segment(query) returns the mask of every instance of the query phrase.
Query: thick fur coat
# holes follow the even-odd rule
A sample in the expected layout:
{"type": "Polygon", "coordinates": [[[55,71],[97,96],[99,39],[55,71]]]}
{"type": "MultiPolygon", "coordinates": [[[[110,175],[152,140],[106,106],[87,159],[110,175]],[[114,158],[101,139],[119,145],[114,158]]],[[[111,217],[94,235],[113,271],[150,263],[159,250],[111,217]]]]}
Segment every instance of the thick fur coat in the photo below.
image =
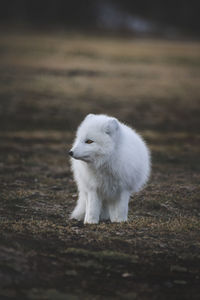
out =
{"type": "Polygon", "coordinates": [[[72,157],[71,161],[73,174],[78,187],[79,197],[75,208],[70,217],[81,220],[85,223],[97,223],[101,220],[111,220],[111,222],[118,222],[127,221],[128,213],[128,205],[131,194],[139,191],[148,180],[150,173],[150,153],[143,139],[132,129],[119,121],[115,118],[104,115],[99,115],[89,114],[79,126],[73,146],[69,153],[72,157]]]}

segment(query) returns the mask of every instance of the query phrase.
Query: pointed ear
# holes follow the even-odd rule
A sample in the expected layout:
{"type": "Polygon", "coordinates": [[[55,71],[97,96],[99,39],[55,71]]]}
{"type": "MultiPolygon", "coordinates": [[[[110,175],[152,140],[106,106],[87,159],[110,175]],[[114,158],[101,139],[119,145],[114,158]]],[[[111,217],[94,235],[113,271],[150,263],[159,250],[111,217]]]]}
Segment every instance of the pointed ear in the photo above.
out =
{"type": "Polygon", "coordinates": [[[119,123],[118,123],[117,119],[113,118],[111,119],[110,119],[106,125],[105,130],[106,133],[108,134],[112,134],[117,131],[119,127],[119,123]]]}
{"type": "Polygon", "coordinates": [[[94,116],[95,115],[91,113],[89,114],[84,118],[86,119],[90,118],[94,116]]]}

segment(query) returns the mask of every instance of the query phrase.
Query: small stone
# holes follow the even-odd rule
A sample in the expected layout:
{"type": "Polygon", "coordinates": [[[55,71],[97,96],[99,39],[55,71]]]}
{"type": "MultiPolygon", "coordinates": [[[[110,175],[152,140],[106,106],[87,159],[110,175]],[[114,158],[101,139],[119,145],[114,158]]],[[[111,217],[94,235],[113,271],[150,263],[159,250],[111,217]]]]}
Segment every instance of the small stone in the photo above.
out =
{"type": "Polygon", "coordinates": [[[126,272],[122,274],[122,277],[125,278],[132,277],[132,274],[127,272],[126,272]]]}

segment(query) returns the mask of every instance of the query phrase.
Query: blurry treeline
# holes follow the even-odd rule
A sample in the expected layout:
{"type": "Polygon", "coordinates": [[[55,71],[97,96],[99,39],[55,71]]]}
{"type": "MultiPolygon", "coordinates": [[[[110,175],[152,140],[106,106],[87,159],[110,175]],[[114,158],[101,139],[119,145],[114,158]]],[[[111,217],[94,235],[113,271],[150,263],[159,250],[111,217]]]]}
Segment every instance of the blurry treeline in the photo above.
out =
{"type": "Polygon", "coordinates": [[[0,23],[7,24],[25,23],[32,26],[47,27],[61,26],[69,28],[96,28],[106,26],[105,18],[110,19],[115,23],[118,24],[115,20],[121,18],[120,12],[123,12],[123,16],[135,16],[154,23],[157,27],[162,26],[170,26],[189,33],[200,34],[199,0],[170,0],[166,1],[154,0],[102,0],[13,0],[0,0],[0,23]]]}

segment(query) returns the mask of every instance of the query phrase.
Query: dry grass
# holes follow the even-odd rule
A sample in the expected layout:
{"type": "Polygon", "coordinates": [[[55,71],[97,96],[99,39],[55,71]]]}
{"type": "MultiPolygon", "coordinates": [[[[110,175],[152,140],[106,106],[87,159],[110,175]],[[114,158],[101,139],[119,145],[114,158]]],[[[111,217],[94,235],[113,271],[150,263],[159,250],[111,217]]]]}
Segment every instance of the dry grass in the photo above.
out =
{"type": "Polygon", "coordinates": [[[200,161],[199,157],[200,127],[199,113],[200,109],[200,44],[196,42],[187,42],[131,39],[100,37],[75,33],[49,34],[30,33],[26,34],[9,34],[1,34],[0,45],[0,194],[1,203],[0,214],[1,240],[0,255],[2,259],[0,275],[1,282],[0,295],[6,299],[167,299],[199,299],[200,229],[199,201],[200,197],[200,161]],[[152,151],[152,174],[150,182],[144,190],[133,197],[130,203],[129,222],[121,224],[101,223],[97,225],[85,226],[79,222],[69,220],[69,215],[73,208],[77,197],[76,186],[72,179],[69,163],[66,153],[72,143],[76,127],[85,115],[90,112],[110,114],[133,126],[144,136],[152,151]]]}

